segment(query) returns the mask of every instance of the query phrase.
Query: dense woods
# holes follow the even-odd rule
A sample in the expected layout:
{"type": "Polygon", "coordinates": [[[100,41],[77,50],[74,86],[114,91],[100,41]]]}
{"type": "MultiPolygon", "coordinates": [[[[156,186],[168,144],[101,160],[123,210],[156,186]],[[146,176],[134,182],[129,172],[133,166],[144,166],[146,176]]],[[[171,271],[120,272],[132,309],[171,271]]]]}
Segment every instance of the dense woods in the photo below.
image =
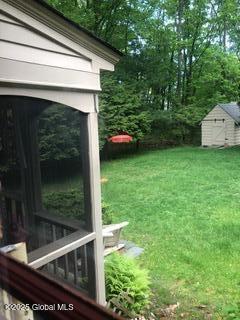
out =
{"type": "Polygon", "coordinates": [[[239,0],[88,0],[48,0],[51,5],[68,17],[91,31],[96,35],[122,51],[124,55],[117,67],[114,74],[105,73],[102,78],[103,93],[100,100],[100,127],[102,144],[109,135],[121,132],[127,132],[133,136],[135,140],[143,139],[146,135],[155,137],[155,139],[174,140],[178,142],[193,142],[194,133],[199,127],[199,123],[208,110],[218,102],[239,101],[240,71],[240,39],[239,35],[240,27],[239,23],[240,5],[239,0]]]}

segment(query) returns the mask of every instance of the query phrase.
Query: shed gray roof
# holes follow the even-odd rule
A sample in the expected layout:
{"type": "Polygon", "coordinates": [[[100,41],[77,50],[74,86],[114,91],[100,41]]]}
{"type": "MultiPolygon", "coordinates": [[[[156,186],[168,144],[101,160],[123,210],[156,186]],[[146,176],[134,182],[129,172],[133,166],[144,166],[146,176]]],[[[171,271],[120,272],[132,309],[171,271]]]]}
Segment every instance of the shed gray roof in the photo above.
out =
{"type": "Polygon", "coordinates": [[[235,102],[230,102],[232,103],[222,104],[218,104],[219,108],[220,107],[228,114],[234,119],[237,124],[240,124],[240,106],[235,102]]]}

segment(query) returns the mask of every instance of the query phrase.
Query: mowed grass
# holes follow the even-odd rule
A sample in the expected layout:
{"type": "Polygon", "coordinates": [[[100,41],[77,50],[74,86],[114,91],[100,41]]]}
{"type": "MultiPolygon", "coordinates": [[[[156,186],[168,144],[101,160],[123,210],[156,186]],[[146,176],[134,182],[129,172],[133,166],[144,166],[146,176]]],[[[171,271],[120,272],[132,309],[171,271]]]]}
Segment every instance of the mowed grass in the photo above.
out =
{"type": "Polygon", "coordinates": [[[129,226],[124,230],[124,238],[129,240],[144,248],[144,252],[140,258],[142,265],[150,271],[153,287],[159,304],[169,304],[180,302],[180,311],[185,312],[180,316],[189,319],[199,319],[200,315],[191,316],[191,312],[201,305],[206,305],[208,311],[214,314],[213,318],[221,319],[222,309],[227,305],[236,303],[240,301],[240,149],[236,148],[220,150],[214,150],[186,147],[149,152],[141,155],[102,163],[101,169],[102,177],[108,178],[108,182],[102,185],[102,192],[105,201],[111,204],[115,213],[113,221],[118,222],[126,220],[130,222],[129,226]]]}

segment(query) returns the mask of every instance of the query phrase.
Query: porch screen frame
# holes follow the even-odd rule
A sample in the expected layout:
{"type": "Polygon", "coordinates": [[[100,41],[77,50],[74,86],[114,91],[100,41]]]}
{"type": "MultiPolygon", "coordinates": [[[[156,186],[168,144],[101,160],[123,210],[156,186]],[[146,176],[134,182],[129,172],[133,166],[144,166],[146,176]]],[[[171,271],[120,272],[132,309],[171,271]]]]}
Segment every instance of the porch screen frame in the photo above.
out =
{"type": "MultiPolygon", "coordinates": [[[[100,176],[99,142],[98,139],[98,112],[96,93],[92,93],[92,100],[94,104],[92,107],[96,112],[81,113],[81,145],[83,149],[83,154],[84,196],[86,215],[86,228],[89,233],[89,237],[84,241],[81,242],[81,237],[79,240],[79,248],[83,245],[88,245],[88,259],[89,271],[88,275],[89,285],[89,296],[104,306],[106,302],[105,291],[104,264],[103,247],[101,201],[100,176]]],[[[3,95],[0,89],[0,99],[7,95],[3,95]]],[[[57,255],[62,257],[60,249],[57,255]]],[[[42,257],[42,265],[44,265],[44,257],[42,257]]],[[[81,102],[81,93],[79,93],[79,99],[81,102]]],[[[34,269],[34,260],[31,263],[34,269]]],[[[12,95],[15,100],[16,96],[12,95]]],[[[34,103],[31,107],[34,108],[34,103]]],[[[72,248],[70,244],[69,249],[72,248]]]]}

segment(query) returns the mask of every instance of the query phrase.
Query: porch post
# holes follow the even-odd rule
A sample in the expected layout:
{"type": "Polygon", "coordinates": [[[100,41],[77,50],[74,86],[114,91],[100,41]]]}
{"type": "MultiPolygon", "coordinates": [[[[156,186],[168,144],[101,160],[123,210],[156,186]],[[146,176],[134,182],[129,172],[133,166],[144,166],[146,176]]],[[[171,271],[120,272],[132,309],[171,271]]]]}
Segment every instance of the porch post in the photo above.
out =
{"type": "Polygon", "coordinates": [[[88,113],[88,132],[89,154],[89,160],[90,182],[91,195],[92,213],[92,224],[93,230],[96,234],[96,239],[94,240],[93,251],[94,256],[95,260],[95,265],[96,295],[96,301],[104,306],[106,302],[105,293],[104,264],[103,245],[102,226],[101,203],[100,173],[99,147],[98,134],[98,117],[97,112],[93,113],[88,113]]]}

